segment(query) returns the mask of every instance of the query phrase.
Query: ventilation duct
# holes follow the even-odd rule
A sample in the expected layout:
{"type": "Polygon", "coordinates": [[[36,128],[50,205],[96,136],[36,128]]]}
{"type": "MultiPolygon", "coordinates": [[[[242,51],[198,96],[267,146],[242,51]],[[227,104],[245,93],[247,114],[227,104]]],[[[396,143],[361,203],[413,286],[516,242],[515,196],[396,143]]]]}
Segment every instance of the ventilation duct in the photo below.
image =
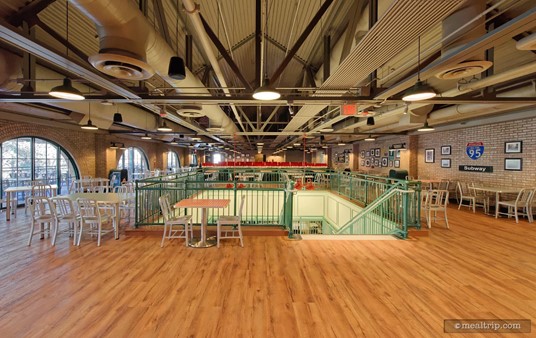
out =
{"type": "MultiPolygon", "coordinates": [[[[90,62],[98,69],[112,76],[123,79],[145,79],[155,74],[159,75],[162,79],[182,93],[201,94],[210,94],[201,81],[186,68],[186,76],[185,80],[176,80],[168,76],[168,68],[170,60],[176,54],[147,20],[138,8],[135,1],[129,0],[70,0],[81,12],[95,23],[100,41],[100,53],[90,57],[90,62]],[[180,89],[181,86],[196,89],[180,89]]],[[[227,128],[225,132],[232,134],[238,130],[230,118],[219,108],[211,107],[210,112],[204,110],[203,114],[215,123],[219,123],[223,120],[227,128]]]]}
{"type": "MultiPolygon", "coordinates": [[[[474,0],[450,15],[442,22],[443,42],[442,57],[448,57],[454,53],[456,53],[468,43],[485,34],[486,33],[485,24],[485,17],[481,15],[486,9],[486,0],[474,0]],[[460,23],[471,22],[471,23],[455,34],[449,37],[450,34],[460,28],[460,23]]],[[[492,66],[492,62],[481,59],[485,57],[477,57],[476,59],[464,61],[441,70],[435,77],[445,80],[456,79],[476,75],[486,70],[492,66]]]]}

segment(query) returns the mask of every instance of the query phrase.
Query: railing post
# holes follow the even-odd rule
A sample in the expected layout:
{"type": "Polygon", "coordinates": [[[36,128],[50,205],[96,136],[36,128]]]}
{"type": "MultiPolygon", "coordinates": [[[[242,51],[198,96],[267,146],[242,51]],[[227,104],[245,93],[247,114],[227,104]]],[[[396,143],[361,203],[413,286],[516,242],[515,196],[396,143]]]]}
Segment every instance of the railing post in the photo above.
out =
{"type": "Polygon", "coordinates": [[[233,215],[237,216],[237,185],[238,181],[234,180],[233,179],[233,184],[234,202],[234,208],[233,215]]]}
{"type": "Polygon", "coordinates": [[[135,181],[135,227],[138,228],[140,217],[139,212],[140,214],[139,206],[138,187],[138,183],[139,182],[135,181]]]}
{"type": "Polygon", "coordinates": [[[285,197],[288,198],[288,203],[285,203],[285,209],[286,223],[289,230],[288,231],[288,236],[289,240],[294,238],[293,229],[293,207],[294,183],[295,182],[291,181],[289,187],[290,185],[290,191],[284,190],[286,195],[288,191],[288,196],[285,197]]]}

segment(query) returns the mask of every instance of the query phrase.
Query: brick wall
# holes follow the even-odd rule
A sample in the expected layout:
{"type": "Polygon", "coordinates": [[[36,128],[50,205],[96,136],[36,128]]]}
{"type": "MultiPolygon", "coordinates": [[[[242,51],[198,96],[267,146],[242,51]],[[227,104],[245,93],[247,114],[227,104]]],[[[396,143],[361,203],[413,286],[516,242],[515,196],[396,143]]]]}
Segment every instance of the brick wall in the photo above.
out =
{"type": "Polygon", "coordinates": [[[536,156],[534,151],[536,144],[536,118],[479,126],[449,131],[427,133],[418,136],[418,149],[417,153],[418,175],[423,178],[446,178],[471,182],[475,181],[497,186],[536,187],[536,156]],[[468,142],[484,142],[484,152],[480,159],[472,160],[466,154],[466,146],[468,142]],[[522,158],[522,171],[510,171],[504,170],[504,158],[522,158]],[[483,173],[459,171],[459,165],[486,166],[493,166],[493,173],[483,173]],[[506,141],[522,141],[522,153],[513,153],[505,154],[504,149],[506,141]],[[435,162],[426,164],[424,160],[425,149],[435,149],[435,162]],[[441,155],[441,146],[451,145],[451,155],[441,155]],[[441,168],[441,159],[451,159],[451,168],[441,168]]]}
{"type": "Polygon", "coordinates": [[[167,161],[167,151],[171,149],[177,153],[183,166],[189,166],[187,149],[168,145],[162,143],[123,138],[103,132],[94,132],[86,131],[76,128],[61,128],[38,124],[18,122],[0,119],[0,143],[11,139],[25,136],[38,137],[52,141],[63,147],[73,158],[81,175],[89,175],[95,177],[107,177],[110,169],[116,168],[119,159],[124,151],[119,149],[115,150],[109,148],[112,142],[124,143],[126,147],[138,147],[144,151],[149,161],[149,169],[164,169],[167,161]]]}

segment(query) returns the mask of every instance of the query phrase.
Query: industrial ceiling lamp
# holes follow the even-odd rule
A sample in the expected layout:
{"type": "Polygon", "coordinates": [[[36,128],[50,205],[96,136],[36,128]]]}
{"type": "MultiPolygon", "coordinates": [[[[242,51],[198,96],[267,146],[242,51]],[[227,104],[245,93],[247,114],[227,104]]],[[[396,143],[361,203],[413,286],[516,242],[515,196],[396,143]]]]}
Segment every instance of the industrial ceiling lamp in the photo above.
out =
{"type": "Polygon", "coordinates": [[[418,38],[418,78],[416,84],[411,88],[405,92],[402,98],[403,101],[417,101],[429,99],[435,97],[437,94],[433,88],[420,80],[420,35],[418,38]]]}
{"type": "MultiPolygon", "coordinates": [[[[73,87],[72,84],[71,79],[67,78],[63,78],[63,84],[52,88],[49,92],[49,96],[50,95],[57,98],[69,100],[84,100],[85,98],[80,91],[73,87]]],[[[66,7],[66,53],[67,59],[69,55],[69,22],[69,3],[67,0],[66,7]]]]}
{"type": "MultiPolygon", "coordinates": [[[[275,90],[275,88],[271,86],[266,76],[263,84],[255,90],[252,96],[254,99],[263,101],[276,100],[280,98],[281,94],[275,90]]],[[[265,46],[265,39],[264,37],[268,34],[267,30],[268,24],[268,15],[265,15],[265,31],[262,35],[262,47],[264,50],[264,60],[266,60],[267,52],[266,53],[267,48],[265,46]]],[[[266,0],[266,13],[268,13],[267,9],[268,3],[266,0]]],[[[263,75],[262,69],[260,74],[262,80],[262,73],[263,75]]]]}
{"type": "Polygon", "coordinates": [[[422,127],[417,130],[421,132],[431,131],[435,130],[435,128],[431,126],[430,127],[427,120],[422,127]]]}
{"type": "Polygon", "coordinates": [[[89,130],[97,130],[98,128],[98,127],[92,124],[91,115],[91,103],[88,102],[88,108],[89,106],[88,113],[88,121],[86,124],[81,126],[82,129],[89,130]]]}
{"type": "Polygon", "coordinates": [[[369,126],[374,126],[375,124],[375,122],[374,117],[371,116],[367,118],[367,123],[365,123],[369,126]]]}
{"type": "Polygon", "coordinates": [[[112,142],[109,148],[112,149],[117,149],[119,148],[115,142],[112,142]]]}
{"type": "MultiPolygon", "coordinates": [[[[183,80],[186,78],[186,74],[184,61],[180,56],[174,56],[170,58],[168,70],[168,76],[176,80],[183,80]]],[[[179,25],[178,21],[179,16],[177,12],[176,17],[176,37],[177,41],[176,46],[176,54],[178,55],[178,29],[179,25]]],[[[178,4],[178,0],[176,2],[176,8],[178,12],[179,7],[178,4]]]]}
{"type": "Polygon", "coordinates": [[[374,141],[377,139],[373,137],[369,134],[370,135],[363,140],[366,141],[370,141],[368,142],[372,141],[374,141]]]}

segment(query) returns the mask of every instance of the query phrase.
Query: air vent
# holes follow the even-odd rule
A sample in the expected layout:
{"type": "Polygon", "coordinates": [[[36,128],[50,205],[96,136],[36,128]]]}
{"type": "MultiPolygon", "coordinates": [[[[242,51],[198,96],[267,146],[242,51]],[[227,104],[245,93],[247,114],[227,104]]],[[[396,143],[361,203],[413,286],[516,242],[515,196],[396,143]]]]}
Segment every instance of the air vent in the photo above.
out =
{"type": "Polygon", "coordinates": [[[440,73],[436,74],[437,78],[445,80],[458,79],[478,74],[486,70],[491,67],[493,63],[489,61],[479,60],[475,61],[466,61],[450,67],[441,71],[440,73]]]}
{"type": "Polygon", "coordinates": [[[220,127],[209,127],[205,129],[207,130],[205,131],[215,133],[220,133],[224,131],[224,129],[220,127]]]}
{"type": "Polygon", "coordinates": [[[198,105],[193,105],[191,106],[183,106],[177,110],[178,114],[183,117],[196,118],[202,117],[206,115],[202,110],[202,106],[198,105]]]}
{"type": "Polygon", "coordinates": [[[145,80],[151,78],[154,74],[153,68],[146,63],[140,60],[127,56],[117,54],[105,53],[97,54],[89,57],[89,62],[98,70],[106,74],[120,79],[131,80],[145,80]]]}

